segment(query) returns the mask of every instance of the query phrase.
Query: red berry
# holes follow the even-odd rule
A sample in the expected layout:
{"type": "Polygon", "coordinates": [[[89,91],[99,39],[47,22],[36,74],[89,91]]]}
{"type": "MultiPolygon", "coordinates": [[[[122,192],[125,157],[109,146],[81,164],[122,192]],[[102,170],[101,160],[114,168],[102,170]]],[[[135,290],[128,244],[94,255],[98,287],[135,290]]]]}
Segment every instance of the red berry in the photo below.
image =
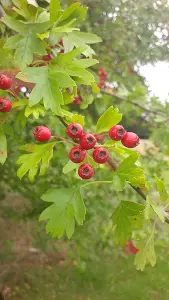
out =
{"type": "Polygon", "coordinates": [[[115,125],[117,126],[113,126],[109,131],[109,137],[113,140],[114,140],[118,141],[122,139],[126,131],[125,130],[123,126],[121,125],[115,125]]]}
{"type": "Polygon", "coordinates": [[[86,151],[85,151],[80,148],[76,146],[74,147],[70,150],[69,155],[70,160],[74,162],[75,163],[79,163],[83,161],[86,155],[86,151]]]}
{"type": "Polygon", "coordinates": [[[109,151],[103,147],[100,147],[96,149],[93,152],[93,158],[95,162],[102,164],[106,163],[110,157],[109,151]]]}
{"type": "Polygon", "coordinates": [[[126,132],[121,141],[124,146],[128,148],[132,148],[136,147],[139,143],[139,139],[138,135],[132,132],[126,132]]]}
{"type": "Polygon", "coordinates": [[[80,138],[83,132],[83,127],[78,123],[72,123],[68,125],[66,130],[67,134],[67,136],[69,136],[71,138],[76,139],[80,138]]]}
{"type": "Polygon", "coordinates": [[[12,108],[12,103],[9,99],[5,98],[0,98],[0,112],[9,112],[12,108]]]}
{"type": "Polygon", "coordinates": [[[89,133],[85,133],[87,134],[83,134],[80,139],[80,147],[83,149],[87,150],[92,149],[95,145],[97,141],[94,135],[93,135],[89,133]]]}
{"type": "Polygon", "coordinates": [[[50,53],[48,54],[43,56],[43,60],[46,61],[51,60],[53,57],[52,53],[50,53]]]}
{"type": "Polygon", "coordinates": [[[94,173],[94,170],[92,166],[88,164],[83,164],[79,167],[78,172],[79,176],[83,179],[91,179],[89,178],[93,177],[94,173]]]}
{"type": "Polygon", "coordinates": [[[35,139],[40,142],[45,142],[49,141],[51,137],[51,133],[49,128],[44,126],[38,126],[34,128],[33,134],[35,139]]]}
{"type": "Polygon", "coordinates": [[[0,89],[5,90],[9,89],[11,87],[12,83],[12,79],[11,79],[5,75],[1,75],[0,78],[0,89]]]}

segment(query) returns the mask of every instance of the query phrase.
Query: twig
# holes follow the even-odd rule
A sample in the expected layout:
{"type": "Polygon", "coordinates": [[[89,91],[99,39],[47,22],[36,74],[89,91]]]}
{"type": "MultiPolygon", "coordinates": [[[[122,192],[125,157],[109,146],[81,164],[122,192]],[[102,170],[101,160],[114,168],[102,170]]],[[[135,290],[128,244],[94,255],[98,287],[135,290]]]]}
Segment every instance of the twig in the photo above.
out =
{"type": "Polygon", "coordinates": [[[127,102],[131,104],[140,108],[149,113],[156,114],[157,116],[157,114],[162,116],[166,116],[168,117],[165,113],[159,110],[151,109],[149,109],[142,105],[133,101],[131,101],[125,98],[125,99],[120,97],[117,95],[113,93],[108,92],[103,89],[102,88],[101,93],[111,96],[113,96],[118,99],[118,100],[127,102]]]}

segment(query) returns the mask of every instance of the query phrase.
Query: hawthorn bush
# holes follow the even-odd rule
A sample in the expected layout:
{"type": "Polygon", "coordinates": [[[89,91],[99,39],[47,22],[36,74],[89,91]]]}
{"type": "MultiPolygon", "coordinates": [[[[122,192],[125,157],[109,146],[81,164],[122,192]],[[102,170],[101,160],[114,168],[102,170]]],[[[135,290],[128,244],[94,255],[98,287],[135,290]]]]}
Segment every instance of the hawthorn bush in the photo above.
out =
{"type": "MultiPolygon", "coordinates": [[[[1,43],[3,47],[2,52],[5,58],[1,65],[0,78],[0,162],[5,167],[2,171],[2,179],[8,185],[26,195],[31,199],[33,206],[32,213],[44,209],[41,213],[40,221],[47,221],[46,230],[51,236],[60,238],[65,234],[69,239],[73,235],[76,225],[85,225],[86,205],[89,212],[94,210],[97,205],[92,206],[85,198],[98,198],[98,206],[103,208],[107,223],[103,240],[106,240],[106,231],[111,235],[115,245],[130,246],[136,255],[135,262],[137,269],[143,270],[147,262],[154,266],[156,262],[154,239],[163,223],[169,223],[169,216],[167,212],[168,202],[168,192],[161,175],[163,164],[167,170],[167,165],[161,157],[151,166],[147,167],[146,158],[140,160],[138,152],[129,148],[135,148],[139,142],[139,136],[135,133],[125,129],[125,124],[121,124],[122,116],[118,108],[110,104],[116,100],[120,101],[119,107],[125,112],[124,106],[129,102],[126,118],[133,113],[132,107],[143,109],[142,103],[134,102],[136,91],[138,98],[147,95],[147,89],[141,81],[138,74],[133,81],[135,85],[133,89],[126,90],[124,86],[118,87],[110,85],[111,79],[103,67],[97,67],[98,61],[94,57],[98,55],[90,45],[101,43],[101,38],[92,33],[80,31],[79,27],[86,17],[87,8],[76,2],[63,10],[58,0],[53,0],[38,4],[34,1],[28,1],[14,0],[10,6],[3,7],[2,27],[3,29],[1,43]],[[18,178],[23,180],[19,184],[14,175],[8,176],[16,170],[14,159],[18,167],[17,172],[18,178]],[[41,206],[35,201],[40,191],[43,202],[41,206]],[[150,167],[158,171],[156,175],[150,173],[150,167]],[[40,180],[38,176],[44,176],[40,180]],[[103,205],[107,198],[107,204],[103,205]]],[[[153,114],[142,116],[151,126],[156,128],[152,115],[157,112],[160,127],[156,132],[163,130],[164,122],[167,118],[167,110],[153,98],[151,107],[147,98],[148,107],[146,111],[153,114]]],[[[127,64],[129,73],[135,73],[135,69],[127,64]]],[[[154,134],[154,141],[158,135],[154,134]]]]}

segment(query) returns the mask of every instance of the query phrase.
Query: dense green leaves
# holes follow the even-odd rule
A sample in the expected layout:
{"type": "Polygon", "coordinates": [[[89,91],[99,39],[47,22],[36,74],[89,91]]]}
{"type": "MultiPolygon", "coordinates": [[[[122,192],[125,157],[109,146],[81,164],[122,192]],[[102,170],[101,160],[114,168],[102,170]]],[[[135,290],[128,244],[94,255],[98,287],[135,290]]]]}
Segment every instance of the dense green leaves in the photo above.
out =
{"type": "Polygon", "coordinates": [[[63,236],[64,232],[66,232],[66,234],[70,239],[74,231],[75,225],[75,220],[80,225],[82,225],[85,218],[86,209],[81,195],[79,190],[68,188],[63,189],[56,189],[50,190],[42,196],[42,200],[49,202],[53,202],[53,204],[43,211],[40,216],[40,220],[49,220],[46,229],[50,234],[54,237],[58,236],[59,238],[63,236]]]}
{"type": "Polygon", "coordinates": [[[21,148],[22,150],[30,152],[29,154],[25,154],[19,157],[18,161],[17,159],[17,164],[21,165],[19,169],[18,168],[17,176],[21,179],[28,171],[28,176],[30,180],[33,180],[38,171],[39,167],[40,169],[39,175],[43,175],[48,167],[50,159],[53,157],[53,147],[55,146],[56,142],[51,142],[53,143],[41,144],[43,145],[29,144],[25,145],[21,148]]]}
{"type": "Polygon", "coordinates": [[[122,114],[119,114],[119,112],[118,108],[113,108],[113,106],[110,106],[103,115],[98,119],[96,127],[96,132],[98,133],[102,132],[107,131],[113,126],[117,124],[121,121],[122,117],[122,114]]]}
{"type": "Polygon", "coordinates": [[[131,237],[132,231],[132,217],[137,216],[135,215],[140,215],[143,211],[145,207],[145,206],[133,202],[127,201],[121,201],[119,205],[114,212],[112,216],[113,223],[114,229],[114,240],[116,244],[121,243],[119,244],[124,245],[127,240],[131,237]]]}
{"type": "Polygon", "coordinates": [[[6,137],[1,127],[0,130],[0,163],[3,164],[5,163],[7,156],[7,142],[6,137]]]}
{"type": "Polygon", "coordinates": [[[150,263],[152,267],[153,266],[154,266],[156,262],[156,256],[154,246],[154,229],[153,232],[145,239],[141,241],[140,242],[138,245],[139,251],[136,255],[135,260],[135,264],[137,269],[143,271],[147,263],[150,263]]]}

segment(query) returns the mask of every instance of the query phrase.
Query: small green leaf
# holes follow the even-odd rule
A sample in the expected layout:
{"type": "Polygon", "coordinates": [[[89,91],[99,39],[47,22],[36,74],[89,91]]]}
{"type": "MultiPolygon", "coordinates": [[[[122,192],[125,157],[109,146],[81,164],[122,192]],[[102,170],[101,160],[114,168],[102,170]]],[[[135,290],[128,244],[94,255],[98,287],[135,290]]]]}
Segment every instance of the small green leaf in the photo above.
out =
{"type": "Polygon", "coordinates": [[[121,201],[119,205],[114,212],[112,216],[114,228],[114,240],[116,244],[121,243],[119,244],[124,245],[129,238],[131,237],[132,229],[132,217],[141,214],[145,208],[145,206],[129,201],[121,201]]]}
{"type": "Polygon", "coordinates": [[[53,23],[56,21],[60,14],[61,10],[60,4],[59,0],[51,0],[50,3],[50,21],[53,23]]]}
{"type": "Polygon", "coordinates": [[[6,137],[1,127],[0,130],[0,163],[3,165],[5,163],[7,156],[7,142],[6,137]]]}
{"type": "Polygon", "coordinates": [[[29,179],[33,180],[37,172],[38,167],[40,167],[40,173],[39,175],[43,175],[46,170],[48,167],[50,159],[53,157],[53,147],[55,146],[56,142],[51,142],[53,143],[49,143],[40,145],[33,144],[35,145],[29,144],[28,144],[22,147],[23,150],[31,152],[31,153],[20,156],[16,163],[20,165],[21,165],[17,172],[17,176],[21,179],[29,170],[29,176],[28,174],[29,179]],[[40,166],[39,165],[40,162],[40,166]]]}
{"type": "Polygon", "coordinates": [[[145,239],[140,242],[139,251],[136,255],[134,264],[136,265],[137,270],[139,270],[143,271],[147,263],[150,263],[152,267],[153,266],[156,264],[156,256],[154,246],[154,229],[152,233],[152,234],[145,239]]]}
{"type": "Polygon", "coordinates": [[[117,124],[121,121],[122,117],[122,114],[119,114],[119,112],[118,108],[115,108],[114,110],[113,106],[112,106],[108,108],[105,113],[101,116],[97,122],[96,128],[96,132],[98,133],[102,132],[107,131],[113,126],[117,124]]]}
{"type": "Polygon", "coordinates": [[[130,183],[134,186],[139,187],[143,187],[147,184],[146,183],[145,173],[143,169],[137,167],[136,164],[139,154],[136,152],[132,152],[132,154],[130,155],[121,162],[119,166],[115,172],[120,178],[121,176],[121,180],[124,180],[130,183]]]}
{"type": "Polygon", "coordinates": [[[161,202],[165,202],[168,198],[168,193],[164,182],[159,178],[155,175],[156,185],[157,185],[157,189],[160,195],[160,200],[161,202]]]}
{"type": "Polygon", "coordinates": [[[78,165],[74,163],[70,160],[69,160],[67,164],[63,167],[63,171],[62,169],[63,174],[66,174],[75,169],[77,169],[78,165]]]}
{"type": "Polygon", "coordinates": [[[42,197],[42,200],[49,202],[55,203],[44,210],[40,216],[39,221],[48,220],[48,225],[47,223],[46,229],[53,237],[58,236],[59,238],[63,236],[64,231],[70,239],[74,231],[75,223],[75,219],[79,225],[82,225],[85,218],[86,210],[80,191],[78,190],[67,188],[62,189],[55,189],[47,191],[42,197]]]}
{"type": "Polygon", "coordinates": [[[164,208],[160,205],[152,201],[150,197],[148,196],[147,195],[146,206],[145,213],[145,217],[146,219],[150,219],[151,215],[151,207],[153,210],[157,215],[162,222],[163,224],[165,221],[164,212],[164,208]]]}

